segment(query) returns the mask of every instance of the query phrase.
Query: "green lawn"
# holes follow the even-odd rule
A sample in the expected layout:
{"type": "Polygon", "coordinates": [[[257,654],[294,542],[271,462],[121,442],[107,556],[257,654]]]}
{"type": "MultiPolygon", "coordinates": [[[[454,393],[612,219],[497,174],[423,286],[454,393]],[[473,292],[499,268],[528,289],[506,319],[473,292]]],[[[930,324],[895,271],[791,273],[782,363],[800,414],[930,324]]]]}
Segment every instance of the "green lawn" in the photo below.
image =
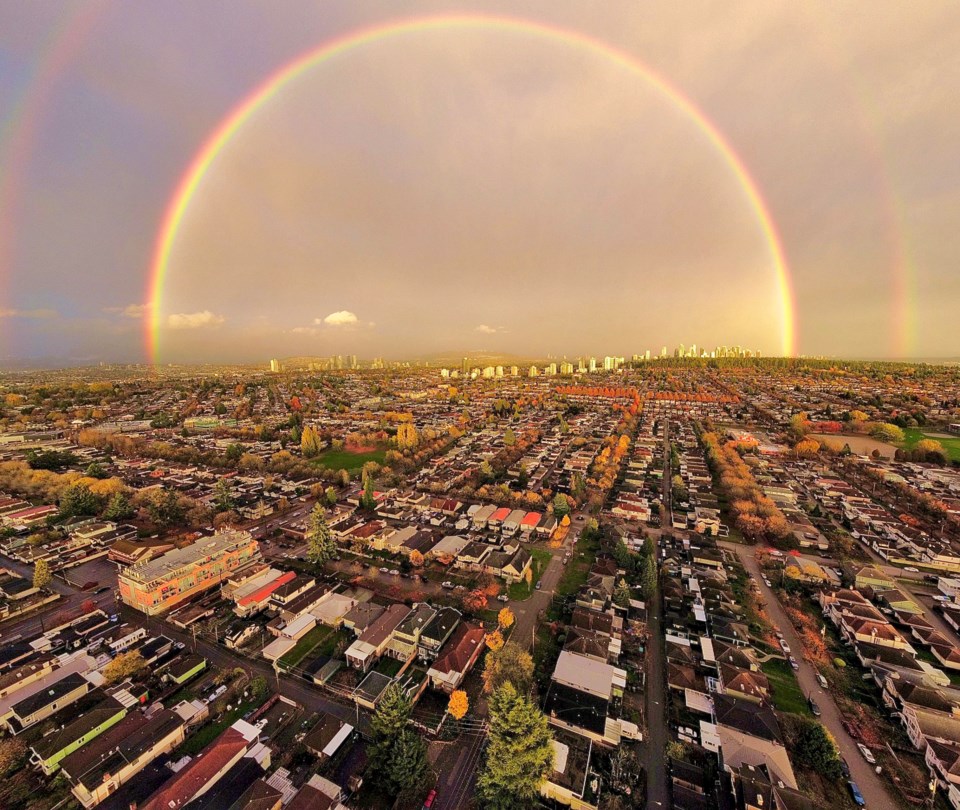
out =
{"type": "Polygon", "coordinates": [[[241,703],[230,711],[225,713],[218,721],[209,722],[185,740],[176,750],[177,758],[186,755],[196,755],[230,726],[248,712],[258,707],[262,701],[255,701],[251,699],[241,703]]]}
{"type": "Polygon", "coordinates": [[[779,711],[811,716],[813,716],[806,699],[800,688],[793,671],[788,662],[778,659],[771,659],[761,664],[761,670],[767,677],[770,683],[774,707],[779,711]]]}
{"type": "Polygon", "coordinates": [[[908,448],[912,448],[922,439],[928,438],[941,444],[945,449],[950,460],[960,462],[960,437],[943,438],[931,435],[920,428],[904,428],[905,440],[904,447],[908,448]]]}
{"type": "Polygon", "coordinates": [[[280,666],[286,668],[290,668],[295,666],[319,643],[332,633],[332,629],[322,624],[316,626],[298,640],[297,644],[289,651],[279,659],[280,666]]]}
{"type": "Polygon", "coordinates": [[[334,450],[330,449],[320,454],[312,459],[312,463],[335,470],[344,469],[353,472],[359,471],[365,463],[372,461],[381,464],[385,461],[386,449],[357,453],[346,450],[334,450]]]}
{"type": "Polygon", "coordinates": [[[531,549],[533,577],[529,585],[524,579],[517,583],[510,584],[508,588],[508,595],[511,600],[515,600],[522,601],[528,599],[534,591],[536,585],[552,558],[552,554],[548,551],[541,549],[531,549]]]}

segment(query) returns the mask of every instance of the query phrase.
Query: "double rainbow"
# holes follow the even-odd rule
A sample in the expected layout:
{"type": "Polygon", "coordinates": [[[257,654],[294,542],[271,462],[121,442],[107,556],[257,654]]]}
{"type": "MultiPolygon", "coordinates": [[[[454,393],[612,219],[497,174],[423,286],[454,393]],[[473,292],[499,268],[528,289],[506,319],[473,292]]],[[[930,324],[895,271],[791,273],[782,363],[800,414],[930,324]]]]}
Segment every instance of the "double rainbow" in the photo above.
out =
{"type": "Polygon", "coordinates": [[[780,238],[763,197],[743,162],[716,126],[682,93],[634,57],[606,43],[581,33],[537,22],[501,16],[471,15],[445,15],[410,19],[364,29],[341,37],[307,52],[275,72],[234,108],[205,142],[182,177],[166,210],[153,252],[147,297],[149,311],[145,322],[147,355],[153,363],[158,362],[162,321],[162,298],[172,250],[181,224],[192,200],[218,155],[250,118],[293,80],[310,70],[350,51],[396,37],[434,31],[472,29],[515,32],[563,43],[601,56],[621,66],[643,80],[695,124],[735,176],[763,234],[776,278],[781,327],[781,352],[788,357],[795,353],[794,303],[789,274],[780,238]]]}

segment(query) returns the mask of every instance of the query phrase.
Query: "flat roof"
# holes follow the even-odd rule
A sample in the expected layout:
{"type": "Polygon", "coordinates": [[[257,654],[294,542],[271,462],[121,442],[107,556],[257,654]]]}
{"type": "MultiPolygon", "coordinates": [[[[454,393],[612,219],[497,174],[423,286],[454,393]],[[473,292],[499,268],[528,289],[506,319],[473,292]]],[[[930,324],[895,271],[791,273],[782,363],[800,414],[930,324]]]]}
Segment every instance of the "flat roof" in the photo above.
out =
{"type": "Polygon", "coordinates": [[[207,538],[202,538],[190,546],[173,550],[152,559],[135,563],[120,574],[121,578],[131,579],[143,582],[153,581],[170,575],[205,558],[220,554],[235,546],[244,545],[253,540],[252,536],[246,531],[226,531],[207,538]]]}

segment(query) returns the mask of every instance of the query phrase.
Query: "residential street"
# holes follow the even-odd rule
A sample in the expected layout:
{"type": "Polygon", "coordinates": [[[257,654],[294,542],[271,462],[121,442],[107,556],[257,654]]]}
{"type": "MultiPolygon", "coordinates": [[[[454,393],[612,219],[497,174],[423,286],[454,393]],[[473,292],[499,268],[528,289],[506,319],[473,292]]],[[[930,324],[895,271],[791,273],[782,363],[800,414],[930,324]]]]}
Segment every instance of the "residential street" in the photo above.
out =
{"type": "MultiPolygon", "coordinates": [[[[647,790],[648,807],[669,807],[671,803],[666,757],[666,745],[669,739],[667,730],[666,705],[665,645],[662,624],[662,601],[658,575],[656,596],[647,603],[647,630],[649,641],[649,648],[646,656],[647,670],[645,674],[647,790]]],[[[663,526],[671,525],[672,515],[670,495],[670,461],[669,422],[665,422],[663,443],[664,467],[661,497],[666,510],[663,526]]],[[[656,557],[658,569],[660,556],[658,536],[656,557]]]]}
{"type": "Polygon", "coordinates": [[[764,584],[754,547],[728,542],[720,542],[721,547],[736,553],[750,576],[759,586],[767,604],[767,612],[784,636],[801,668],[795,673],[804,695],[812,696],[823,714],[819,719],[832,735],[849,767],[853,779],[860,789],[868,808],[887,808],[895,805],[882,779],[865,760],[857,748],[856,743],[843,728],[841,715],[830,692],[821,688],[816,679],[816,670],[802,655],[802,646],[800,640],[774,592],[764,584]]]}

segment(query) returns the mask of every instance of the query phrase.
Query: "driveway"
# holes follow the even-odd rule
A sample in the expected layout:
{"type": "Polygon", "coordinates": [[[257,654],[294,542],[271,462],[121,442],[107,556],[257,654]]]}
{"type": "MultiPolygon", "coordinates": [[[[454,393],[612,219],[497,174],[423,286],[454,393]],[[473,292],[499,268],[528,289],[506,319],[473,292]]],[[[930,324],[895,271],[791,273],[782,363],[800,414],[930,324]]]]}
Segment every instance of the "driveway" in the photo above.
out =
{"type": "Polygon", "coordinates": [[[758,584],[767,604],[766,610],[785,638],[801,668],[796,673],[797,679],[804,694],[813,697],[821,711],[820,720],[833,736],[850,769],[852,778],[860,789],[868,808],[884,808],[897,806],[884,782],[864,759],[853,740],[843,728],[841,714],[830,692],[821,688],[816,679],[817,670],[802,656],[802,644],[773,590],[767,587],[763,581],[759,564],[755,557],[755,547],[731,543],[720,543],[721,547],[735,552],[751,578],[758,584]]]}

